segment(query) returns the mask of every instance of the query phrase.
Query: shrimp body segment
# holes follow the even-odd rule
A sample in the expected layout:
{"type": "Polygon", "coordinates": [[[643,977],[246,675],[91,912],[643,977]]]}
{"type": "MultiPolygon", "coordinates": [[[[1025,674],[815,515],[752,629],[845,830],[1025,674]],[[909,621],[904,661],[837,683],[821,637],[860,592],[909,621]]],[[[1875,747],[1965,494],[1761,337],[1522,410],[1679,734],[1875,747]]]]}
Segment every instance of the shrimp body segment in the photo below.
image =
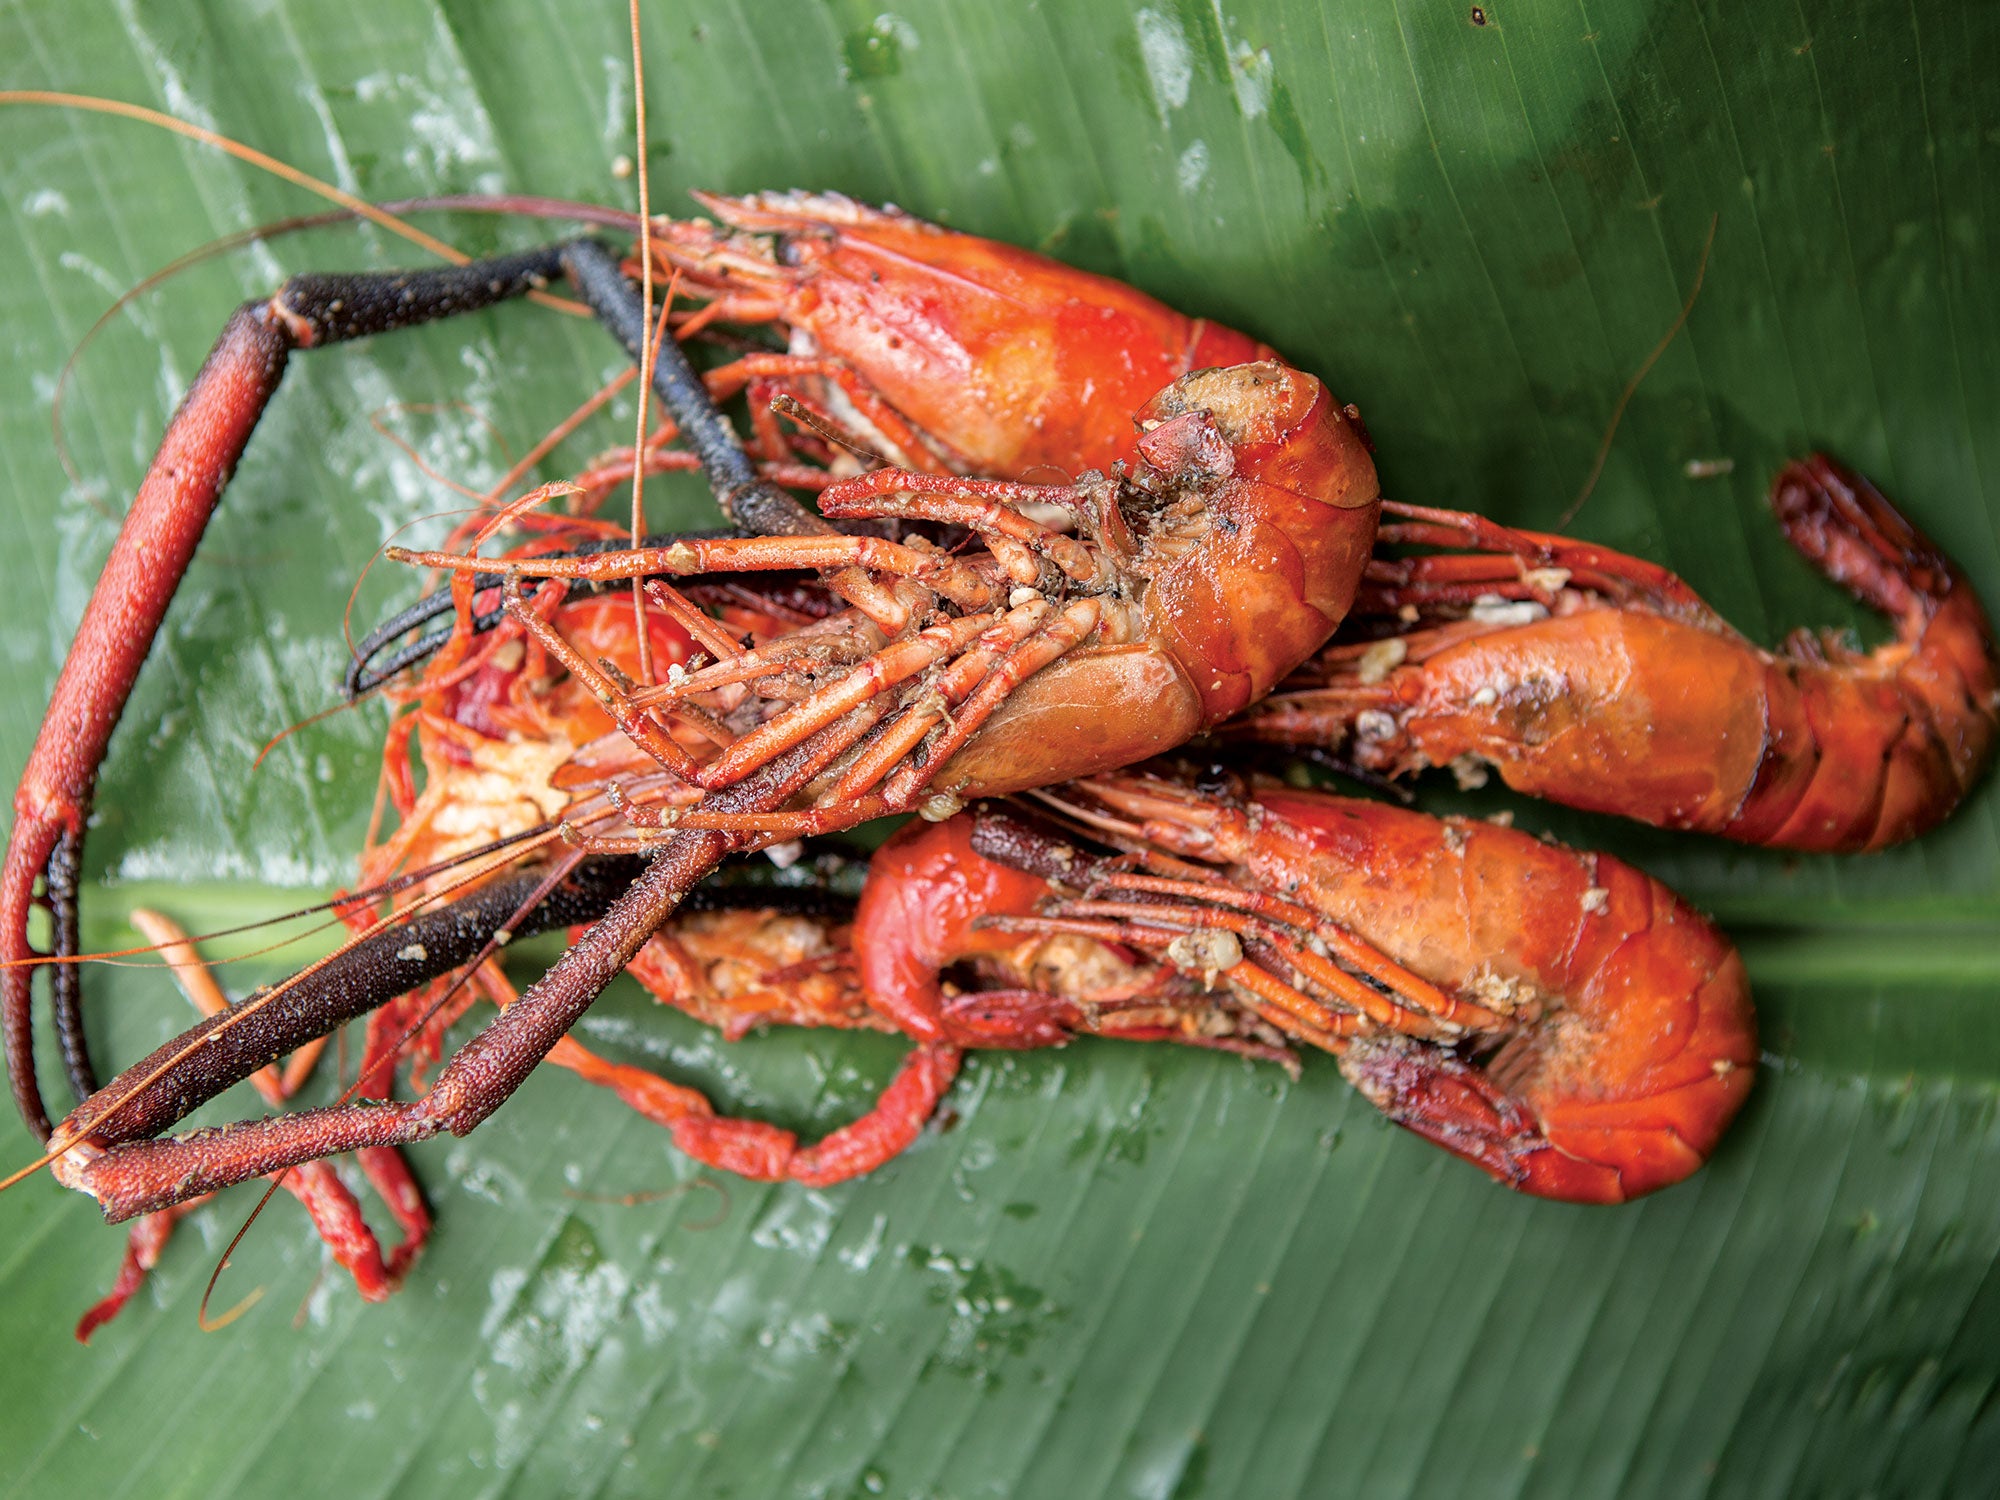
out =
{"type": "MultiPolygon", "coordinates": [[[[1516,790],[1573,806],[1775,847],[1824,852],[1869,851],[1919,836],[1953,812],[1990,763],[2000,719],[2000,670],[1990,621],[1961,572],[1868,482],[1822,456],[1787,466],[1773,485],[1773,506],[1789,540],[1810,562],[1896,623],[1896,638],[1870,654],[1800,631],[1777,653],[1748,642],[1673,577],[1652,565],[1560,538],[1477,524],[1465,535],[1494,556],[1435,556],[1376,567],[1394,579],[1371,596],[1370,607],[1415,611],[1420,627],[1386,641],[1336,645],[1228,732],[1232,739],[1335,748],[1362,767],[1397,775],[1454,763],[1463,775],[1489,764],[1516,790]]],[[[1445,542],[1453,527],[1433,519],[1384,533],[1445,542]]]]}
{"type": "MultiPolygon", "coordinates": [[[[662,225],[664,250],[689,294],[713,298],[713,315],[730,322],[776,323],[788,332],[793,354],[835,360],[911,425],[925,447],[955,470],[1010,478],[1067,477],[1130,455],[1133,434],[1124,416],[1175,379],[1192,371],[1276,358],[1268,347],[1234,329],[1179,313],[1136,289],[1014,246],[943,228],[894,209],[875,209],[832,194],[766,193],[742,198],[696,195],[734,234],[701,222],[662,225]]],[[[896,434],[880,432],[899,463],[917,464],[930,455],[896,444],[896,434]]]]}
{"type": "Polygon", "coordinates": [[[1221,967],[1223,978],[1283,1002],[1291,1019],[1265,1008],[1280,1027],[1339,1055],[1343,1072],[1385,1115],[1527,1194],[1583,1202],[1621,1202],[1684,1179],[1709,1156],[1749,1090],[1758,1053],[1745,969],[1730,942],[1664,885],[1608,856],[1572,851],[1507,828],[1324,794],[1260,789],[1243,803],[1202,799],[1177,783],[1125,775],[1081,784],[1077,790],[1116,815],[1109,822],[1143,866],[1180,865],[1172,880],[1141,883],[1101,872],[1080,883],[1088,898],[1052,908],[1085,916],[1116,886],[1143,890],[1160,908],[1127,910],[1126,921],[1190,933],[1225,924],[1240,937],[1248,969],[1221,967]],[[1343,971],[1332,974],[1313,955],[1316,937],[1343,971]]]}
{"type": "Polygon", "coordinates": [[[1135,539],[1127,515],[1111,503],[1098,509],[1099,533],[1114,566],[1128,581],[1108,603],[1096,638],[1023,683],[980,736],[957,756],[937,784],[960,795],[994,795],[1121,765],[1165,751],[1261,697],[1323,642],[1345,614],[1371,549],[1378,503],[1374,468],[1355,429],[1318,380],[1268,361],[1183,377],[1141,411],[1140,472],[1201,479],[1180,493],[1157,489],[1143,535],[1135,539]]]}

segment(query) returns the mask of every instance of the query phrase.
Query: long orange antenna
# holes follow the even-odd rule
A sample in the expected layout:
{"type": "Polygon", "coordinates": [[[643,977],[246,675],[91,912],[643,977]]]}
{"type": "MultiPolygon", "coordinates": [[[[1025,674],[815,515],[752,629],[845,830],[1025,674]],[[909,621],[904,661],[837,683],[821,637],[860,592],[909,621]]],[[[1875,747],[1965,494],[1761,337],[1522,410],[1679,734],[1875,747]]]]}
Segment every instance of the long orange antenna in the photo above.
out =
{"type": "Polygon", "coordinates": [[[135,120],[182,136],[225,153],[324,198],[454,264],[466,264],[470,258],[462,252],[365,201],[261,151],[204,128],[147,107],[121,101],[57,91],[15,90],[0,92],[0,105],[37,105],[76,109],[135,120]]]}
{"type": "Polygon", "coordinates": [[[1679,313],[1660,340],[1635,371],[1620,394],[1590,470],[1577,495],[1552,529],[1559,533],[1567,530],[1591,495],[1601,475],[1614,439],[1628,407],[1638,388],[1684,327],[1702,288],[1719,221],[1719,214],[1714,214],[1711,221],[1690,289],[1679,313]]]}
{"type": "MultiPolygon", "coordinates": [[[[635,91],[635,157],[637,177],[639,224],[639,253],[642,287],[642,327],[632,489],[631,534],[633,545],[638,546],[645,533],[643,499],[647,426],[652,404],[651,394],[656,341],[653,329],[654,271],[651,235],[646,108],[639,0],[629,0],[633,80],[635,91]]],[[[643,685],[652,684],[652,663],[645,594],[637,578],[631,586],[640,679],[643,685]]]]}
{"type": "MultiPolygon", "coordinates": [[[[222,152],[317,195],[455,265],[467,264],[471,258],[451,245],[360,198],[246,144],[156,110],[123,101],[57,91],[33,90],[0,90],[0,106],[23,105],[65,108],[129,119],[182,136],[222,152]]],[[[576,314],[587,311],[568,299],[531,291],[530,299],[576,314]]]]}
{"type": "Polygon", "coordinates": [[[53,1162],[60,1153],[52,1150],[0,1180],[0,1192],[4,1192],[53,1162]]]}

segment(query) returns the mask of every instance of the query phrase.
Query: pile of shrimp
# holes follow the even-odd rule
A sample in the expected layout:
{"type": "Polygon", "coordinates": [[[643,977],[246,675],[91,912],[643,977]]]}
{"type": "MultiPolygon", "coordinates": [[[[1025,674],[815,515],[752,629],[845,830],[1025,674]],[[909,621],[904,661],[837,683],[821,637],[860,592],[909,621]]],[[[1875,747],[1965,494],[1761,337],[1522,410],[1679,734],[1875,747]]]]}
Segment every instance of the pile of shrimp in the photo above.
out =
{"type": "MultiPolygon", "coordinates": [[[[1204,1046],[1296,1068],[1296,1048],[1324,1051],[1384,1116],[1524,1193],[1578,1202],[1617,1203],[1682,1181],[1712,1154],[1755,1076],[1756,1026],[1743,965],[1723,933],[1657,881],[1624,863],[1496,827],[1204,768],[1249,744],[1308,751],[1382,778],[1445,767],[1567,804],[1779,848],[1859,852],[1916,836],[1948,816],[1990,761],[2000,700],[1991,625],[1958,569],[1865,480],[1822,455],[1786,467],[1773,489],[1777,520],[1802,556],[1895,622],[1894,641],[1869,654],[1800,632],[1778,653],[1748,642],[1673,574],[1601,547],[1420,506],[1386,504],[1382,529],[1360,416],[1256,341],[1040,256],[829,196],[703,197],[714,218],[655,224],[656,273],[679,278],[674,337],[692,344],[732,329],[709,389],[750,398],[753,456],[764,477],[820,492],[821,516],[866,527],[786,538],[692,537],[573,555],[605,529],[577,519],[633,471],[677,466],[671,424],[567,485],[573,515],[495,557],[452,548],[400,559],[449,571],[452,627],[440,650],[382,690],[398,709],[382,777],[397,826],[362,861],[360,931],[528,860],[640,860],[694,830],[791,862],[807,839],[892,811],[921,813],[875,853],[853,910],[743,890],[674,916],[638,948],[630,969],[654,996],[735,1037],[762,1025],[842,1026],[904,1034],[912,1051],[873,1109],[821,1142],[718,1113],[700,1092],[559,1040],[548,1059],[618,1093],[702,1163],[755,1178],[827,1185],[868,1171],[917,1141],[970,1049],[1051,1047],[1083,1034],[1204,1046]],[[715,792],[820,746],[813,762],[764,805],[716,807],[715,792]],[[742,353],[744,333],[774,332],[781,347],[742,353]],[[1203,761],[1164,759],[1195,736],[1203,761]]],[[[362,1068],[377,1093],[398,1056],[421,1075],[474,997],[510,1007],[516,994],[491,954],[376,1011],[362,1068]]]]}

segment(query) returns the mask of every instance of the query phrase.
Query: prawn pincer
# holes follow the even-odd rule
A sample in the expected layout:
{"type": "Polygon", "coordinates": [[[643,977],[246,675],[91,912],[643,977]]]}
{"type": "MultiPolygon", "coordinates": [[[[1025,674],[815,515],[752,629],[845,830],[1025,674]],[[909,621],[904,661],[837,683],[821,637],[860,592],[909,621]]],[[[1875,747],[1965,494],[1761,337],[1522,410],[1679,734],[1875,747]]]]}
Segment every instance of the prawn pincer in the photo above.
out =
{"type": "MultiPolygon", "coordinates": [[[[25,1122],[45,1140],[51,1135],[33,1056],[32,976],[39,959],[54,956],[53,1009],[65,1072],[79,1100],[95,1091],[96,1079],[85,1045],[75,970],[66,960],[76,955],[76,891],[86,824],[104,752],[181,577],[294,352],[415,326],[522,297],[567,274],[620,341],[635,345],[644,322],[638,296],[618,272],[615,257],[591,240],[577,240],[439,270],[294,277],[270,299],[247,303],[230,319],[169,424],[84,613],[14,799],[16,816],[0,873],[0,1029],[14,1101],[25,1122]],[[54,952],[40,955],[28,937],[29,912],[40,901],[54,917],[54,952]]],[[[760,478],[675,345],[669,345],[655,367],[655,392],[680,419],[726,514],[767,529],[812,529],[820,524],[774,485],[760,478]]]]}
{"type": "Polygon", "coordinates": [[[1809,562],[1895,623],[1896,638],[1869,654],[1800,630],[1777,653],[1758,648],[1716,615],[1680,579],[1649,563],[1562,537],[1513,531],[1462,514],[1389,506],[1404,521],[1383,527],[1384,540],[1478,547],[1479,552],[1375,562],[1359,609],[1370,616],[1410,613],[1417,626],[1381,639],[1337,642],[1274,695],[1221,731],[1231,742],[1334,750],[1364,769],[1398,776],[1445,764],[1475,776],[1488,764],[1514,789],[1563,804],[1769,846],[1814,851],[1868,851],[1918,836],[1948,817],[1990,764],[2000,714],[2000,668],[1989,618],[1959,569],[1863,478],[1821,455],[1787,466],[1773,483],[1772,505],[1788,540],[1809,562]]]}
{"type": "MultiPolygon", "coordinates": [[[[95,780],[107,744],[176,587],[292,352],[445,317],[522,294],[561,274],[558,247],[479,264],[399,277],[296,277],[267,302],[249,302],[232,317],[186,395],[130,510],[78,629],[14,799],[15,817],[0,878],[0,1018],[14,1100],[25,1121],[46,1140],[50,1130],[33,1067],[30,963],[37,955],[28,938],[28,917],[38,879],[57,922],[57,957],[75,952],[75,888],[95,780]]],[[[95,1086],[84,1043],[73,968],[59,964],[53,984],[56,1026],[72,1087],[83,1095],[95,1086]]]]}

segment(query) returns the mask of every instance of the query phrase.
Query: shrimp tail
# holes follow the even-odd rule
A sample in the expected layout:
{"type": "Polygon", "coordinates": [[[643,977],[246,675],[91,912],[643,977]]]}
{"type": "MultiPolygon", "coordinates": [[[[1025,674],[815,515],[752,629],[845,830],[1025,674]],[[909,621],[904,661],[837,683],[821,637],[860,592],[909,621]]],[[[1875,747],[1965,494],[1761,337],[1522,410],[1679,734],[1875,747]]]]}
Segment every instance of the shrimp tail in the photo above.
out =
{"type": "Polygon", "coordinates": [[[1494,770],[1515,790],[1568,805],[1772,847],[1819,852],[1867,852],[1919,836],[1951,815],[1986,770],[2000,729],[2000,672],[1990,620],[1961,571],[1868,481],[1821,454],[1788,464],[1772,483],[1772,507],[1787,539],[1809,564],[1894,623],[1894,640],[1861,652],[1835,632],[1795,630],[1780,651],[1767,651],[1738,633],[1679,579],[1652,564],[1567,538],[1503,529],[1476,516],[1398,504],[1392,541],[1471,550],[1373,562],[1361,610],[1400,615],[1414,629],[1335,643],[1266,702],[1221,731],[1223,738],[1338,751],[1368,771],[1397,776],[1448,765],[1470,787],[1494,770]]]}
{"type": "Polygon", "coordinates": [[[1786,465],[1771,482],[1771,503],[1776,519],[1793,547],[1820,572],[1849,590],[1859,601],[1903,623],[1903,633],[1912,636],[1963,583],[1949,559],[1892,505],[1873,483],[1826,455],[1818,453],[1786,465]]]}
{"type": "Polygon", "coordinates": [[[1647,1098],[1612,1100],[1541,1098],[1509,1086],[1503,1069],[1474,1064],[1449,1048],[1410,1037],[1388,1034],[1356,1039],[1339,1058],[1342,1074],[1384,1117],[1479,1167],[1505,1185],[1529,1195],[1577,1203],[1619,1204],[1690,1176],[1707,1159],[1752,1083],[1751,1058],[1718,1058],[1707,1074],[1647,1098]]]}
{"type": "MultiPolygon", "coordinates": [[[[1483,1070],[1447,1048],[1392,1034],[1356,1039],[1340,1058],[1340,1070],[1348,1082],[1388,1120],[1477,1166],[1503,1184],[1532,1196],[1582,1203],[1619,1204],[1635,1194],[1624,1186],[1620,1168],[1574,1156],[1555,1147],[1530,1109],[1495,1083],[1483,1070]]],[[[1669,1180],[1690,1174],[1702,1163],[1701,1155],[1681,1147],[1678,1170],[1668,1174],[1669,1180]]]]}
{"type": "Polygon", "coordinates": [[[1787,654],[1800,663],[1803,704],[1822,746],[1823,766],[1877,767],[1873,798],[1850,794],[1844,814],[1824,806],[1818,789],[1800,802],[1790,828],[1808,829],[1822,823],[1837,830],[1819,841],[1826,848],[1872,849],[1916,836],[1938,823],[1956,807],[1990,764],[2000,723],[2000,663],[1989,618],[1960,570],[1868,481],[1823,454],[1787,465],[1772,483],[1772,508],[1790,543],[1817,569],[1896,623],[1897,639],[1864,657],[1846,649],[1834,638],[1794,638],[1787,654]]]}

